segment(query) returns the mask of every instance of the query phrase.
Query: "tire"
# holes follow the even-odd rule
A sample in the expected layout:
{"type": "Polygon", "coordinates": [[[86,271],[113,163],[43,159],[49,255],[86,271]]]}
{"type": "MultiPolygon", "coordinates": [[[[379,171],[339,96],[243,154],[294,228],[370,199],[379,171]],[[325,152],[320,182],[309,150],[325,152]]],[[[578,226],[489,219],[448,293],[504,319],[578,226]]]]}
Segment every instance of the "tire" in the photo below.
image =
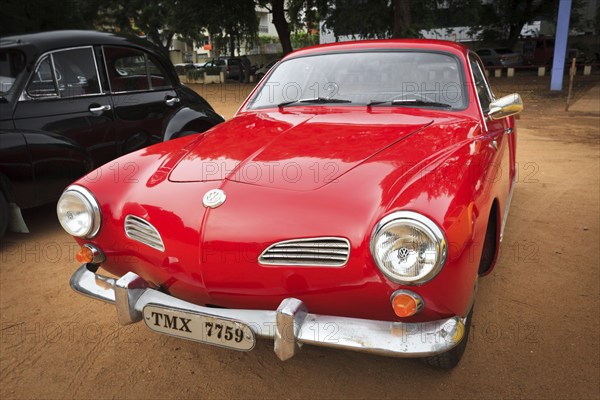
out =
{"type": "MultiPolygon", "coordinates": [[[[478,269],[478,275],[483,276],[487,274],[490,270],[494,261],[496,254],[496,250],[497,242],[496,238],[497,230],[497,218],[490,213],[491,217],[488,223],[485,236],[480,263],[478,269]]],[[[492,208],[491,213],[495,213],[495,208],[492,208]]]]}
{"type": "Polygon", "coordinates": [[[8,204],[4,195],[1,191],[0,194],[0,237],[1,239],[4,235],[6,231],[8,224],[8,204]]]}
{"type": "Polygon", "coordinates": [[[421,361],[431,367],[449,370],[457,366],[461,359],[465,351],[468,341],[473,311],[473,307],[472,306],[465,323],[465,331],[462,339],[456,346],[447,352],[433,356],[422,358],[421,361]]]}

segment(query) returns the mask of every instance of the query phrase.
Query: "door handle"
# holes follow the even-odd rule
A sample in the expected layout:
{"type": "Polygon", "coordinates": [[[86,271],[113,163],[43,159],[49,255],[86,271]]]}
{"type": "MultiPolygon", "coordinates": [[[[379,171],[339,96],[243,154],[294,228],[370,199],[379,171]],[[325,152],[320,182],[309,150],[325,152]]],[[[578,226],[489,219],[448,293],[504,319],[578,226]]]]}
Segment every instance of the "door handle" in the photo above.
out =
{"type": "Polygon", "coordinates": [[[180,102],[180,99],[177,97],[169,97],[165,98],[165,104],[168,106],[173,106],[180,102]]]}
{"type": "Polygon", "coordinates": [[[105,111],[109,111],[112,109],[111,105],[100,105],[92,104],[94,105],[90,105],[89,110],[90,112],[95,113],[100,113],[105,111]]]}

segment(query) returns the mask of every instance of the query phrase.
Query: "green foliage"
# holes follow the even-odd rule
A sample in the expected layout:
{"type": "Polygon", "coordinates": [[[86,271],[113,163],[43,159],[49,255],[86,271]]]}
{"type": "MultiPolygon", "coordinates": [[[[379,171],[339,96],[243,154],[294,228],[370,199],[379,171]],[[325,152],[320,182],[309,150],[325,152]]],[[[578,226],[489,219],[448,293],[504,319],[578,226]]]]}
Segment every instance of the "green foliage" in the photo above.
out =
{"type": "Polygon", "coordinates": [[[333,30],[337,36],[354,35],[358,38],[379,38],[390,37],[393,19],[393,14],[389,0],[335,0],[334,7],[325,22],[326,27],[333,30]]]}
{"type": "Polygon", "coordinates": [[[99,0],[10,0],[4,0],[1,5],[0,22],[0,36],[64,29],[93,29],[92,21],[97,11],[99,0]]]}
{"type": "Polygon", "coordinates": [[[255,38],[258,27],[258,22],[254,10],[254,4],[252,0],[238,1],[226,0],[199,1],[195,0],[105,0],[99,8],[96,23],[103,30],[115,28],[120,31],[147,35],[150,40],[166,49],[169,48],[175,33],[184,40],[202,42],[205,38],[202,32],[206,29],[213,34],[228,36],[235,43],[242,39],[246,40],[255,38]]]}
{"type": "Polygon", "coordinates": [[[291,34],[291,41],[293,48],[297,49],[300,48],[314,45],[319,44],[319,34],[310,34],[306,32],[300,31],[291,34]]]}

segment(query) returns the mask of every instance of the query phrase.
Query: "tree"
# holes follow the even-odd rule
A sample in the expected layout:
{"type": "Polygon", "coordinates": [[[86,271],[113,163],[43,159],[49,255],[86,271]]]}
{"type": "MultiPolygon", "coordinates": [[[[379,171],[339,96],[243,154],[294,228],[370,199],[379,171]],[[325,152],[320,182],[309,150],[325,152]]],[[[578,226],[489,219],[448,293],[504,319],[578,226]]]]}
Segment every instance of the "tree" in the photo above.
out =
{"type": "Polygon", "coordinates": [[[100,8],[96,21],[97,25],[106,30],[116,29],[122,32],[146,35],[151,41],[167,50],[170,48],[173,39],[177,34],[182,40],[197,41],[203,40],[203,30],[208,30],[210,34],[224,38],[228,41],[229,54],[234,55],[237,44],[244,40],[252,40],[256,35],[258,24],[254,10],[254,2],[250,0],[241,1],[229,0],[214,0],[210,2],[193,0],[130,0],[126,2],[119,0],[106,0],[100,8]]]}
{"type": "Polygon", "coordinates": [[[551,20],[554,18],[555,0],[495,0],[482,6],[482,13],[480,21],[480,25],[484,28],[484,38],[493,38],[497,40],[499,38],[509,47],[513,47],[516,43],[525,24],[543,16],[551,20]]]}
{"type": "Polygon", "coordinates": [[[394,0],[394,13],[393,28],[392,37],[397,38],[405,37],[408,35],[411,27],[410,0],[394,0]]]}
{"type": "Polygon", "coordinates": [[[353,36],[364,39],[389,37],[392,29],[393,19],[393,14],[388,0],[335,0],[331,11],[325,21],[325,26],[334,31],[336,36],[353,36]]]}
{"type": "Polygon", "coordinates": [[[19,0],[5,0],[2,4],[2,11],[0,14],[0,36],[55,30],[74,29],[93,29],[92,22],[97,11],[98,0],[71,0],[67,1],[63,0],[31,0],[27,1],[19,0]]]}

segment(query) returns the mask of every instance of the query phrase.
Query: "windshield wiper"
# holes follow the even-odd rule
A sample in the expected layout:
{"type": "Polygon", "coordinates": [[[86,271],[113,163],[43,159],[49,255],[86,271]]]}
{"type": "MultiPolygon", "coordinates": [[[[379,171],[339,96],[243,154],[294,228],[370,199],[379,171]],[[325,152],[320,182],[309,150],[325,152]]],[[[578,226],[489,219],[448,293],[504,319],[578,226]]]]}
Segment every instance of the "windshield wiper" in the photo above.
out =
{"type": "Polygon", "coordinates": [[[321,97],[317,97],[315,98],[310,98],[291,101],[285,102],[278,104],[279,108],[285,107],[290,105],[307,104],[307,103],[314,104],[342,103],[351,103],[351,100],[331,98],[321,97]]]}
{"type": "Polygon", "coordinates": [[[428,106],[434,107],[451,108],[452,106],[448,104],[433,101],[418,99],[397,99],[392,101],[391,100],[391,105],[399,105],[401,106],[405,105],[428,106]]]}
{"type": "Polygon", "coordinates": [[[453,107],[451,105],[443,103],[431,101],[418,99],[398,99],[390,101],[372,101],[366,105],[370,107],[378,105],[387,104],[394,106],[423,106],[430,107],[449,108],[453,107]]]}

